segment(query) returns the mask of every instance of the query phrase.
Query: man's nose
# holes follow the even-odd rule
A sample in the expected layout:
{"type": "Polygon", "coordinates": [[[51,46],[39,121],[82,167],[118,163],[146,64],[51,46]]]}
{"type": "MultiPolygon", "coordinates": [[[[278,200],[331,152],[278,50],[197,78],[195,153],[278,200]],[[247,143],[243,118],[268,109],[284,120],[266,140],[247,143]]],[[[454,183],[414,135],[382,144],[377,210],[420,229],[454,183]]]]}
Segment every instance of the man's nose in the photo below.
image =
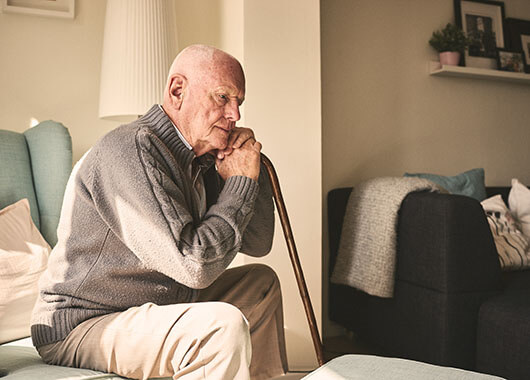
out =
{"type": "Polygon", "coordinates": [[[234,122],[239,120],[240,118],[239,105],[236,101],[231,101],[226,104],[225,109],[225,117],[227,120],[234,121],[234,122]]]}

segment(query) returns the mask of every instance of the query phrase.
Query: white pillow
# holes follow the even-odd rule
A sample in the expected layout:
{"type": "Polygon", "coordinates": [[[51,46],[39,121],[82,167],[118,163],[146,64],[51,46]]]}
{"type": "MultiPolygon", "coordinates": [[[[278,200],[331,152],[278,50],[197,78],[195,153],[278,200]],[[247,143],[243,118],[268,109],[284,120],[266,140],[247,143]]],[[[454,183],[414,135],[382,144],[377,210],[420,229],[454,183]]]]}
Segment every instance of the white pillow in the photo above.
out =
{"type": "Polygon", "coordinates": [[[530,239],[530,189],[526,186],[522,184],[516,179],[512,179],[512,187],[510,191],[508,200],[511,213],[515,218],[520,227],[521,230],[526,237],[530,239]]]}
{"type": "Polygon", "coordinates": [[[29,336],[30,332],[30,319],[32,310],[38,294],[38,281],[47,264],[47,260],[51,249],[34,224],[31,218],[28,199],[23,199],[0,210],[0,343],[29,336]]]}
{"type": "Polygon", "coordinates": [[[518,228],[513,217],[502,199],[501,195],[496,195],[481,202],[486,213],[488,222],[492,233],[499,257],[501,268],[505,270],[516,270],[526,268],[530,266],[530,256],[529,243],[527,239],[518,228]]]}

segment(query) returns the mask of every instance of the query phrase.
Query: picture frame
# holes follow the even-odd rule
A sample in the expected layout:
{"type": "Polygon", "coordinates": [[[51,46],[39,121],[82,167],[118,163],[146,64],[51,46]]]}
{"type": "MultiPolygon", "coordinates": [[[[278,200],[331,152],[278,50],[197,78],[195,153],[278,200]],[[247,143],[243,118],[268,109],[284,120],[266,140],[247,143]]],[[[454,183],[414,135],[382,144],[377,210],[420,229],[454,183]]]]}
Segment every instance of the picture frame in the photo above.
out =
{"type": "Polygon", "coordinates": [[[1,8],[4,13],[15,13],[40,16],[70,19],[74,19],[75,15],[75,0],[1,0],[1,8]]]}
{"type": "Polygon", "coordinates": [[[524,54],[526,64],[525,65],[525,72],[530,74],[530,20],[526,20],[511,18],[505,18],[505,32],[506,48],[507,48],[513,51],[522,51],[524,54]]]}
{"type": "Polygon", "coordinates": [[[525,73],[525,57],[523,51],[512,51],[508,49],[498,48],[497,51],[497,60],[498,70],[513,72],[521,73],[525,73]]]}
{"type": "Polygon", "coordinates": [[[525,61],[525,71],[526,73],[530,73],[530,35],[520,35],[521,40],[522,44],[522,49],[525,61]]]}
{"type": "Polygon", "coordinates": [[[497,69],[497,48],[505,48],[504,33],[503,23],[505,16],[504,2],[489,0],[454,0],[455,22],[473,42],[470,45],[462,56],[460,64],[466,66],[493,69],[497,69]]]}

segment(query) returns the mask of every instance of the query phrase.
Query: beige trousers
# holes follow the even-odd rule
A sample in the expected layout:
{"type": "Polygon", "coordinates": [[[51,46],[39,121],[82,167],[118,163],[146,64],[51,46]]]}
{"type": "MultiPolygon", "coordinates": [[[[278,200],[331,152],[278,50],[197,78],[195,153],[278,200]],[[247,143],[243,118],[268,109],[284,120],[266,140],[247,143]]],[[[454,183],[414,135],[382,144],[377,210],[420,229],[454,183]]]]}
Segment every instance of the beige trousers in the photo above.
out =
{"type": "Polygon", "coordinates": [[[259,380],[266,379],[285,373],[287,369],[280,284],[275,272],[265,265],[253,264],[226,270],[210,287],[200,291],[198,302],[160,306],[150,303],[119,312],[92,318],[78,325],[64,340],[37,348],[46,363],[111,372],[124,377],[139,379],[170,377],[174,379],[226,379],[259,380]]]}

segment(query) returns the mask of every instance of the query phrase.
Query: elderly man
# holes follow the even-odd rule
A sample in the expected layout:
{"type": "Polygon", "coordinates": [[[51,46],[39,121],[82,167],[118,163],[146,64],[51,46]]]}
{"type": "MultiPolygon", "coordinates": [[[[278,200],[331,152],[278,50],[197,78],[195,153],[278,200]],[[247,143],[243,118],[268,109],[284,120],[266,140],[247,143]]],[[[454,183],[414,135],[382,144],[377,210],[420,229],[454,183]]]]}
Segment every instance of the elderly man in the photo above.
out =
{"type": "Polygon", "coordinates": [[[272,245],[274,213],[269,182],[260,165],[261,146],[250,129],[234,127],[245,92],[245,78],[239,62],[228,54],[212,47],[194,45],[183,50],[174,61],[169,73],[162,106],[156,105],[136,121],[113,130],[96,143],[74,168],[66,190],[58,232],[58,242],[51,255],[48,269],[41,278],[40,293],[32,318],[32,339],[42,357],[47,363],[100,370],[138,379],[171,376],[175,379],[267,379],[287,371],[280,286],[275,273],[263,264],[226,269],[239,251],[255,256],[267,255],[272,245]]]}

